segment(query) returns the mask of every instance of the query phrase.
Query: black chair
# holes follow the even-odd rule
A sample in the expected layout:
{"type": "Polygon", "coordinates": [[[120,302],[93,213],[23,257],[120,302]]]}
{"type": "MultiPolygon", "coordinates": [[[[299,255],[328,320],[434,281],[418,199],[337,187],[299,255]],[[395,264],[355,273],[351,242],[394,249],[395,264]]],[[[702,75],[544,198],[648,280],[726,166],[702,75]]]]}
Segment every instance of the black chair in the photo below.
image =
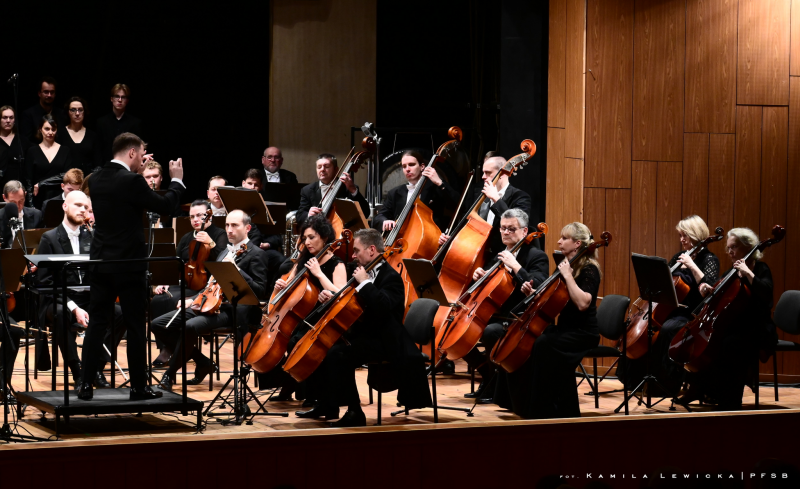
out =
{"type": "MultiPolygon", "coordinates": [[[[602,300],[597,309],[598,328],[601,336],[613,341],[617,341],[622,338],[622,350],[615,347],[600,345],[589,351],[584,357],[593,359],[594,376],[594,384],[581,363],[580,367],[584,378],[587,382],[592,390],[591,394],[595,399],[595,408],[599,408],[599,384],[619,361],[625,357],[626,351],[626,315],[630,302],[630,298],[622,295],[607,295],[602,300]],[[597,358],[615,358],[614,362],[603,376],[598,380],[597,358]]],[[[622,388],[627,399],[627,384],[622,388]]],[[[628,407],[627,402],[625,406],[628,415],[628,407]]]]}
{"type": "MultiPolygon", "coordinates": [[[[783,292],[774,311],[774,321],[777,328],[791,335],[795,335],[800,334],[800,291],[792,290],[783,292]]],[[[775,401],[779,400],[777,376],[777,352],[800,352],[800,343],[778,339],[775,349],[775,354],[773,354],[773,384],[775,401]]],[[[756,387],[756,407],[759,402],[758,390],[756,387]]],[[[758,369],[758,362],[755,367],[758,369]]]]}

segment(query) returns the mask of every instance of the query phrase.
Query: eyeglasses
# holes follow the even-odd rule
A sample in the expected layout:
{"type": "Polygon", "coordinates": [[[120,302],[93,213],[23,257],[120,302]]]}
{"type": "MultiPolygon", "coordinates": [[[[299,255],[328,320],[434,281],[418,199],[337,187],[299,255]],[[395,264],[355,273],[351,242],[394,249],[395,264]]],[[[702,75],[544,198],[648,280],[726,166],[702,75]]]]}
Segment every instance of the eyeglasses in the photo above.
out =
{"type": "Polygon", "coordinates": [[[125,95],[114,95],[110,98],[120,100],[125,100],[129,97],[125,95]]]}
{"type": "Polygon", "coordinates": [[[264,156],[265,159],[270,160],[278,160],[282,159],[282,156],[264,156]]]}
{"type": "Polygon", "coordinates": [[[84,109],[82,108],[71,108],[70,107],[69,112],[74,113],[83,113],[84,111],[84,109]]]}
{"type": "Polygon", "coordinates": [[[735,245],[731,246],[727,246],[726,249],[727,252],[731,252],[737,250],[739,247],[739,245],[735,245]]]}
{"type": "Polygon", "coordinates": [[[519,228],[513,227],[500,227],[499,229],[501,233],[512,233],[512,234],[519,230],[519,228]]]}

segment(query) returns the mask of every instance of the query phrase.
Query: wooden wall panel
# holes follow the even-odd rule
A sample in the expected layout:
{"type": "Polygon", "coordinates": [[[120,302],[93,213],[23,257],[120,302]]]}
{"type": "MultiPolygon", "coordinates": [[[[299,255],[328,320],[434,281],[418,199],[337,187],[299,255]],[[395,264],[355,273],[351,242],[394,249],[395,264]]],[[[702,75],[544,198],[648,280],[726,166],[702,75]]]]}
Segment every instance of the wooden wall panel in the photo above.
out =
{"type": "Polygon", "coordinates": [[[762,107],[752,106],[737,106],[735,186],[734,225],[738,227],[749,227],[754,230],[759,229],[760,216],[758,207],[756,203],[760,202],[761,158],[761,139],[762,107]]]}
{"type": "MultiPolygon", "coordinates": [[[[333,2],[297,2],[286,0],[276,0],[272,2],[273,15],[270,78],[269,143],[281,148],[285,159],[284,167],[296,173],[300,182],[315,181],[314,161],[320,152],[330,152],[343,159],[349,150],[350,126],[365,121],[375,121],[376,107],[376,3],[368,0],[345,0],[333,2]],[[347,25],[358,25],[358,28],[342,29],[347,25]],[[328,113],[330,117],[318,117],[328,113]]],[[[356,176],[357,182],[365,181],[367,172],[361,171],[356,176]]]]}
{"type": "Polygon", "coordinates": [[[790,74],[794,76],[800,76],[800,0],[792,0],[791,13],[791,29],[790,66],[790,74]]]}
{"type": "Polygon", "coordinates": [[[679,248],[675,226],[682,217],[682,167],[681,162],[658,162],[657,184],[656,235],[656,255],[669,259],[679,248]]]}
{"type": "Polygon", "coordinates": [[[707,221],[708,211],[708,163],[709,135],[702,133],[686,133],[684,139],[683,182],[683,188],[682,217],[695,214],[707,221]]]}
{"type": "MultiPolygon", "coordinates": [[[[762,160],[760,220],[760,227],[757,233],[761,239],[766,239],[770,234],[772,228],[776,223],[786,227],[787,182],[788,120],[788,107],[764,107],[763,112],[762,137],[762,160]]],[[[774,291],[776,304],[784,288],[786,246],[784,242],[765,250],[764,260],[770,267],[773,277],[774,291]]]]}
{"type": "MultiPolygon", "coordinates": [[[[605,255],[605,268],[603,269],[605,286],[605,294],[613,294],[628,295],[630,283],[631,214],[631,189],[606,189],[606,224],[605,229],[612,234],[612,241],[608,247],[603,249],[599,252],[605,255]]],[[[595,236],[600,235],[594,229],[595,236]]]]}
{"type": "Polygon", "coordinates": [[[550,0],[549,5],[549,19],[548,74],[548,102],[547,125],[551,127],[565,128],[565,97],[566,83],[565,74],[566,52],[566,0],[550,0]]]}
{"type": "MultiPolygon", "coordinates": [[[[787,234],[784,245],[788,251],[800,249],[800,231],[791,231],[800,229],[800,178],[800,77],[791,77],[789,114],[787,186],[789,190],[787,196],[787,234]]],[[[787,290],[800,290],[800,254],[790,251],[786,256],[786,270],[792,270],[792,273],[787,274],[785,284],[787,290]]]]}
{"type": "Polygon", "coordinates": [[[686,88],[685,111],[685,132],[702,132],[733,133],[735,128],[736,84],[737,12],[738,0],[688,0],[686,7],[686,88]]]}
{"type": "MultiPolygon", "coordinates": [[[[736,136],[732,134],[711,134],[709,140],[708,218],[707,223],[712,233],[715,228],[721,226],[726,232],[734,226],[734,191],[736,136]]],[[[725,248],[725,240],[712,244],[709,248],[720,260],[724,260],[725,248]]]]}
{"type": "Polygon", "coordinates": [[[587,69],[591,69],[593,74],[586,77],[587,90],[586,127],[586,186],[628,188],[631,184],[631,157],[633,77],[633,37],[634,15],[633,0],[607,2],[600,0],[589,0],[587,19],[587,69]]]}
{"type": "MultiPolygon", "coordinates": [[[[630,252],[654,256],[656,252],[657,193],[658,163],[649,161],[635,161],[632,167],[631,209],[632,215],[630,237],[630,252]]],[[[632,301],[639,297],[637,282],[631,267],[630,274],[630,296],[632,301]]]]}
{"type": "Polygon", "coordinates": [[[684,2],[656,0],[642,0],[635,3],[633,100],[633,141],[632,160],[680,161],[683,155],[685,31],[685,6],[684,2]]]}
{"type": "MultiPolygon", "coordinates": [[[[583,223],[588,227],[594,236],[598,236],[605,230],[606,224],[605,218],[606,214],[606,189],[600,188],[584,188],[584,218],[583,223]]],[[[605,270],[605,253],[599,252],[599,262],[601,266],[601,270],[605,270]]],[[[603,297],[605,288],[602,280],[598,294],[603,297]]]]}
{"type": "Polygon", "coordinates": [[[566,134],[566,156],[574,158],[584,158],[585,106],[585,74],[586,16],[586,0],[567,0],[566,15],[566,88],[565,98],[566,104],[565,124],[566,134]]]}
{"type": "Polygon", "coordinates": [[[739,0],[738,23],[737,103],[741,105],[788,105],[789,85],[790,27],[790,0],[739,0]]]}
{"type": "Polygon", "coordinates": [[[546,211],[545,220],[550,228],[545,237],[545,243],[544,250],[548,253],[555,248],[558,240],[558,232],[564,224],[563,210],[563,188],[565,188],[564,175],[564,159],[565,130],[557,128],[547,128],[547,156],[546,211]]]}
{"type": "Polygon", "coordinates": [[[574,158],[564,158],[563,178],[565,182],[562,193],[563,197],[562,212],[563,222],[556,227],[558,228],[550,232],[555,234],[555,239],[557,242],[560,231],[564,225],[573,222],[583,222],[583,214],[584,164],[583,160],[574,158]]]}

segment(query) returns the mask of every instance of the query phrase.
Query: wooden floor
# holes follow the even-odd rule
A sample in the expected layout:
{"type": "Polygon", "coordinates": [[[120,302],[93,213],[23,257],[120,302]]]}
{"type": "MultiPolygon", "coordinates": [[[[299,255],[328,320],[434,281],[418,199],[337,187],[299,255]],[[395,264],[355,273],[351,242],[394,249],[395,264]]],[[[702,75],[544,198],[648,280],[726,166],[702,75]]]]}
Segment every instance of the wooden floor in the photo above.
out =
{"type": "MultiPolygon", "coordinates": [[[[128,439],[182,435],[197,436],[194,415],[185,417],[175,413],[137,416],[131,415],[107,415],[95,417],[73,417],[68,425],[62,424],[62,440],[101,440],[113,443],[128,439]]],[[[327,423],[295,417],[294,412],[300,408],[301,401],[286,402],[266,402],[270,412],[289,412],[289,417],[256,417],[252,425],[225,425],[215,418],[207,418],[202,434],[213,434],[309,430],[327,427],[327,423]]],[[[440,405],[469,408],[473,404],[462,396],[470,391],[470,380],[464,361],[457,361],[455,375],[437,377],[438,400],[440,405]]],[[[518,416],[495,405],[477,405],[473,417],[467,417],[463,412],[439,410],[440,423],[481,423],[520,420],[518,416]]],[[[589,392],[588,383],[584,382],[578,387],[583,418],[618,416],[625,415],[612,413],[622,400],[622,393],[601,395],[599,408],[594,408],[594,397],[584,394],[589,392]]],[[[383,426],[419,426],[433,421],[432,409],[412,412],[410,416],[390,416],[390,411],[396,410],[396,392],[383,395],[383,426]]],[[[52,414],[44,418],[37,409],[28,407],[18,427],[18,433],[55,439],[54,422],[52,414]]],[[[800,389],[786,387],[780,390],[780,402],[774,402],[773,388],[761,386],[760,410],[800,409],[800,389]]],[[[189,397],[209,402],[227,378],[232,367],[232,350],[229,344],[224,346],[221,356],[222,369],[221,382],[215,381],[214,392],[208,390],[208,379],[201,385],[188,387],[189,397]]],[[[363,406],[369,425],[375,425],[377,416],[377,404],[368,404],[367,371],[359,368],[356,375],[363,406]]],[[[631,414],[662,415],[669,414],[669,402],[665,401],[651,409],[638,405],[635,398],[630,404],[631,414]]],[[[12,384],[16,390],[24,390],[24,346],[18,356],[12,384]]],[[[33,390],[49,390],[51,385],[51,372],[40,372],[35,380],[31,369],[30,379],[33,390]]],[[[601,391],[620,389],[622,384],[615,380],[607,380],[601,383],[601,391]]],[[[755,409],[753,393],[747,388],[745,395],[745,409],[755,409]]],[[[125,341],[120,346],[121,366],[125,367],[125,341]]],[[[59,389],[63,388],[63,375],[60,368],[57,383],[59,389]]],[[[259,392],[262,402],[266,400],[270,392],[259,392]]],[[[696,406],[697,411],[709,411],[712,407],[696,406]]],[[[194,367],[190,362],[187,375],[191,378],[194,367]]],[[[251,410],[257,407],[255,402],[250,402],[251,410]]],[[[678,414],[686,411],[682,408],[678,408],[678,414]]],[[[117,383],[122,382],[118,371],[117,383]]],[[[29,353],[33,358],[33,344],[29,353]]],[[[373,399],[377,402],[377,392],[373,399]]]]}

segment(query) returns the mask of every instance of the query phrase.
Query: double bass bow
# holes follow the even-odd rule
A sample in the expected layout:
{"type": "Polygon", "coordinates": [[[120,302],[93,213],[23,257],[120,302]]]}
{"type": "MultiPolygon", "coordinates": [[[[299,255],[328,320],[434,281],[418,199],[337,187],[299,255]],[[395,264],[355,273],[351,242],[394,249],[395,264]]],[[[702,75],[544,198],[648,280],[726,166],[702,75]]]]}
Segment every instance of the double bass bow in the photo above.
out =
{"type": "MultiPolygon", "coordinates": [[[[648,351],[648,312],[649,302],[639,297],[631,306],[627,320],[628,324],[626,333],[626,356],[631,359],[641,358],[648,351]]],[[[657,339],[664,322],[673,310],[662,304],[653,303],[651,315],[654,328],[654,333],[652,337],[653,343],[657,339]]],[[[693,260],[712,243],[724,239],[724,231],[722,227],[717,227],[714,235],[710,236],[698,243],[687,253],[693,260]]],[[[680,276],[673,275],[673,283],[675,287],[678,303],[682,303],[691,290],[690,286],[684,282],[680,276]]],[[[682,263],[678,262],[669,270],[673,274],[681,267],[682,263]]]]}
{"type": "MultiPolygon", "coordinates": [[[[687,371],[698,372],[710,364],[719,349],[727,329],[748,304],[750,296],[749,286],[739,276],[737,268],[732,268],[715,285],[713,289],[695,309],[692,313],[693,318],[676,334],[669,347],[668,354],[673,361],[684,366],[687,371]]],[[[761,251],[781,241],[785,235],[785,228],[776,224],[772,231],[772,238],[766,239],[752,249],[742,260],[745,264],[756,251],[761,251]]]]}
{"type": "MultiPolygon", "coordinates": [[[[344,287],[334,294],[332,298],[317,307],[310,315],[322,314],[319,319],[297,344],[289,355],[283,368],[287,372],[299,383],[309,377],[323,361],[328,351],[355,322],[364,313],[356,295],[356,288],[358,284],[355,278],[351,278],[344,287]]],[[[402,253],[405,245],[402,239],[398,239],[391,247],[387,248],[363,268],[367,271],[372,270],[380,263],[396,253],[402,253]]]]}
{"type": "MultiPolygon", "coordinates": [[[[570,300],[569,293],[565,282],[561,276],[560,268],[556,267],[556,271],[538,287],[535,292],[522,301],[512,310],[512,314],[523,313],[508,326],[502,339],[497,342],[493,348],[490,357],[491,361],[510,373],[521,367],[529,358],[536,338],[541,335],[548,326],[554,323],[557,317],[570,300]]],[[[589,253],[593,253],[597,248],[609,245],[612,239],[612,234],[606,231],[600,235],[600,240],[584,246],[568,261],[572,265],[581,257],[589,253]]]]}
{"type": "MultiPolygon", "coordinates": [[[[208,281],[208,274],[205,268],[205,262],[210,256],[210,246],[195,239],[190,242],[188,248],[189,261],[184,264],[184,278],[186,282],[186,287],[192,290],[200,290],[208,281]]],[[[212,216],[212,212],[209,208],[201,224],[201,232],[205,230],[212,216]]]]}
{"type": "MultiPolygon", "coordinates": [[[[514,291],[515,283],[512,275],[504,265],[502,261],[498,259],[496,263],[461,296],[456,304],[460,306],[454,309],[454,316],[444,331],[438,347],[445,352],[448,359],[453,360],[461,358],[471,351],[478,343],[492,316],[496,314],[514,291]]],[[[510,252],[516,254],[523,245],[527,245],[546,234],[548,230],[547,223],[538,223],[537,231],[531,233],[514,245],[510,252]]]]}
{"type": "MultiPolygon", "coordinates": [[[[247,334],[242,343],[244,361],[259,373],[265,373],[273,369],[284,356],[290,339],[295,329],[309,314],[317,303],[320,290],[309,277],[307,267],[296,270],[293,279],[288,280],[291,271],[282,278],[289,282],[282,290],[274,292],[270,300],[262,310],[261,327],[254,335],[247,334]]],[[[344,245],[352,242],[352,232],[345,229],[342,233],[342,238],[327,243],[314,257],[319,261],[326,253],[335,251],[344,245]]]]}

